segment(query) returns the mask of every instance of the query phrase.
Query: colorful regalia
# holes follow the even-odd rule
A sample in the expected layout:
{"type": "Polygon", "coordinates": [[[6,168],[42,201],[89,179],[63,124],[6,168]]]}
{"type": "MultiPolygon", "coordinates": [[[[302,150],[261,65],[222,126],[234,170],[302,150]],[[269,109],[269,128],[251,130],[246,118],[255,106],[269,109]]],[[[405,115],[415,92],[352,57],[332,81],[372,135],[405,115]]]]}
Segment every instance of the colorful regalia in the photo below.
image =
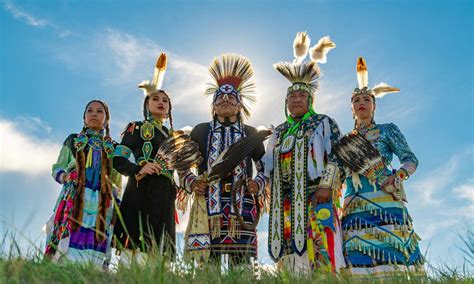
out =
{"type": "MultiPolygon", "coordinates": [[[[418,246],[419,237],[414,231],[411,218],[405,206],[406,198],[402,182],[414,173],[418,164],[418,160],[410,149],[403,135],[397,126],[391,123],[387,124],[376,124],[372,121],[370,125],[355,128],[352,134],[360,134],[377,150],[383,161],[381,174],[374,178],[373,172],[369,174],[351,171],[346,180],[346,189],[344,197],[344,206],[342,222],[343,234],[343,249],[349,272],[354,275],[370,274],[375,275],[389,275],[395,272],[404,272],[408,270],[412,272],[422,272],[424,260],[418,246]],[[392,174],[396,174],[394,186],[381,188],[382,183],[392,174]],[[401,165],[398,170],[392,170],[390,165],[394,154],[399,158],[401,165]]],[[[353,97],[362,94],[368,94],[375,98],[400,90],[382,83],[372,89],[368,89],[368,75],[365,60],[360,56],[357,66],[357,71],[359,87],[354,90],[353,97]]]]}
{"type": "Polygon", "coordinates": [[[160,89],[167,63],[166,54],[161,54],[157,61],[153,81],[143,81],[139,86],[144,92],[145,97],[144,110],[145,120],[129,123],[122,134],[122,140],[116,148],[113,163],[116,170],[129,178],[127,183],[120,207],[120,213],[123,220],[118,220],[114,230],[115,240],[115,247],[120,250],[127,249],[135,250],[139,249],[142,252],[148,252],[154,249],[160,248],[162,243],[164,252],[174,255],[175,251],[175,208],[176,188],[173,177],[173,172],[169,170],[164,170],[159,174],[147,175],[142,178],[138,175],[142,167],[147,163],[162,163],[156,156],[158,149],[171,133],[161,122],[154,119],[149,112],[146,105],[149,98],[157,92],[165,92],[160,89]],[[131,156],[135,162],[130,161],[131,156]]]}
{"type": "MultiPolygon", "coordinates": [[[[191,211],[191,221],[186,236],[185,250],[193,254],[209,255],[217,261],[222,254],[228,254],[233,260],[247,262],[250,257],[257,257],[257,230],[246,230],[240,227],[238,219],[231,202],[231,188],[236,181],[253,177],[252,160],[256,166],[257,174],[254,178],[258,185],[261,194],[267,184],[263,174],[260,160],[264,153],[263,143],[240,163],[227,178],[211,182],[200,207],[206,208],[206,218],[196,230],[192,228],[193,222],[199,221],[200,217],[193,215],[200,214],[195,210],[191,211]]],[[[239,55],[226,54],[214,60],[212,65],[209,69],[214,81],[206,93],[213,96],[213,105],[218,96],[234,96],[243,107],[242,111],[246,116],[250,114],[245,102],[254,91],[254,84],[250,80],[253,73],[249,60],[239,55]]],[[[256,132],[255,128],[244,124],[242,120],[242,113],[238,113],[236,122],[219,122],[216,115],[211,122],[202,123],[193,128],[191,134],[191,139],[197,142],[205,160],[198,166],[198,176],[206,172],[222,152],[241,139],[256,132]]],[[[258,202],[253,195],[247,194],[245,186],[237,190],[236,197],[239,212],[245,223],[253,223],[256,217],[258,202]]],[[[192,193],[192,184],[198,177],[191,171],[181,174],[181,184],[187,193],[192,193]]],[[[199,196],[195,196],[194,203],[199,202],[199,196]]]]}
{"type": "Polygon", "coordinates": [[[265,171],[271,182],[271,192],[268,248],[270,256],[275,262],[279,261],[279,266],[295,272],[308,272],[315,270],[326,272],[334,271],[344,265],[341,249],[342,240],[337,209],[341,192],[341,177],[338,162],[332,151],[332,146],[339,141],[340,131],[336,122],[328,116],[316,113],[312,106],[318,86],[317,82],[320,72],[316,62],[326,62],[326,53],[336,45],[327,37],[323,37],[310,51],[311,62],[307,63],[303,62],[308,52],[310,38],[306,33],[298,33],[295,42],[295,59],[293,63],[285,62],[278,63],[273,66],[293,84],[288,88],[287,95],[297,92],[307,93],[309,111],[297,121],[291,115],[287,115],[287,121],[276,127],[268,145],[265,160],[265,171]],[[332,191],[332,198],[327,204],[314,204],[314,194],[319,189],[328,189],[332,191]]]}
{"type": "Polygon", "coordinates": [[[59,183],[63,185],[55,207],[53,215],[47,225],[47,238],[45,255],[51,257],[53,261],[61,261],[66,260],[91,262],[98,266],[106,265],[110,258],[110,244],[112,237],[112,229],[111,222],[113,214],[114,202],[118,202],[121,188],[121,175],[112,169],[109,176],[105,177],[106,173],[102,172],[102,163],[110,163],[114,150],[115,142],[105,137],[103,131],[98,132],[86,128],[81,134],[71,134],[64,142],[57,161],[52,168],[52,176],[59,183]],[[82,191],[78,185],[78,179],[79,175],[84,175],[84,184],[82,191]],[[80,170],[78,155],[85,160],[85,169],[80,170]],[[108,179],[112,182],[111,186],[102,188],[101,184],[108,179]],[[67,174],[70,181],[64,183],[64,178],[67,174]],[[105,188],[109,189],[109,192],[101,192],[105,188]]]}

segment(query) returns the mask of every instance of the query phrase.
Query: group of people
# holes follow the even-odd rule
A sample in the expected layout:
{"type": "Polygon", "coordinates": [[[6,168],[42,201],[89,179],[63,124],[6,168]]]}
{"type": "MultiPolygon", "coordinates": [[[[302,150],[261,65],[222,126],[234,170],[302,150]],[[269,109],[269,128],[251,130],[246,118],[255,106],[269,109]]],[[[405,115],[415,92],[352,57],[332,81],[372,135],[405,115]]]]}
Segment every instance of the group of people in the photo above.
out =
{"type": "MultiPolygon", "coordinates": [[[[353,275],[363,274],[384,275],[401,272],[423,273],[423,257],[418,246],[419,237],[414,231],[411,218],[405,205],[406,199],[403,182],[415,172],[418,162],[398,127],[393,124],[375,124],[376,98],[399,89],[383,84],[369,89],[367,66],[362,56],[357,61],[357,86],[350,97],[355,128],[350,132],[365,141],[379,159],[375,166],[359,165],[364,170],[356,171],[351,159],[341,159],[341,141],[345,139],[334,119],[313,109],[320,73],[318,63],[325,63],[327,53],[336,45],[326,36],[311,48],[308,33],[298,33],[294,42],[294,61],[277,63],[273,66],[291,83],[286,92],[284,109],[286,121],[274,128],[266,147],[260,142],[226,178],[210,181],[205,178],[206,173],[230,146],[258,132],[244,122],[250,113],[249,103],[254,101],[255,85],[250,61],[241,55],[225,54],[215,58],[209,69],[212,80],[205,94],[212,96],[212,120],[193,127],[189,137],[198,144],[203,159],[196,167],[177,173],[180,181],[175,181],[174,174],[156,154],[165,139],[173,134],[171,97],[161,88],[166,66],[166,55],[162,54],[157,62],[152,81],[144,81],[138,86],[144,90],[143,120],[129,123],[123,132],[121,143],[116,143],[109,135],[110,113],[107,104],[99,99],[87,103],[83,116],[84,126],[80,133],[68,136],[53,167],[53,177],[62,187],[53,215],[49,220],[45,255],[54,261],[87,260],[99,265],[107,265],[112,247],[121,253],[121,261],[143,258],[157,250],[173,259],[176,253],[175,237],[176,211],[190,197],[194,200],[185,240],[185,253],[204,263],[221,263],[222,256],[227,255],[230,267],[250,264],[257,256],[257,232],[254,226],[267,203],[269,211],[268,252],[279,268],[299,273],[315,271],[334,273],[344,270],[353,275]],[[390,167],[394,153],[402,164],[397,170],[390,167]],[[121,197],[121,174],[129,178],[121,197]],[[243,186],[233,186],[244,179],[243,186]],[[167,119],[171,128],[164,126],[167,119]],[[304,62],[309,53],[310,61],[304,62]]],[[[362,144],[350,144],[354,153],[363,152],[362,144]]]]}

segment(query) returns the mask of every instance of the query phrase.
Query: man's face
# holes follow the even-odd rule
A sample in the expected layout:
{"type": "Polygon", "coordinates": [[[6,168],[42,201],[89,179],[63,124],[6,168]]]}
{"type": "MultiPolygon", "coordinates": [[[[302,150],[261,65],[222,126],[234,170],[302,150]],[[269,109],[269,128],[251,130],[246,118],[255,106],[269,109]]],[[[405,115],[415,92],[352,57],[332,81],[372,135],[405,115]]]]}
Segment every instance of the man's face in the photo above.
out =
{"type": "Polygon", "coordinates": [[[303,91],[297,91],[288,95],[287,99],[287,103],[288,109],[292,117],[299,117],[304,115],[305,114],[309,111],[308,98],[309,94],[303,91]]]}
{"type": "Polygon", "coordinates": [[[236,116],[239,112],[241,110],[241,106],[236,97],[232,95],[226,95],[224,94],[217,97],[214,103],[214,109],[216,114],[221,117],[229,117],[236,116]]]}

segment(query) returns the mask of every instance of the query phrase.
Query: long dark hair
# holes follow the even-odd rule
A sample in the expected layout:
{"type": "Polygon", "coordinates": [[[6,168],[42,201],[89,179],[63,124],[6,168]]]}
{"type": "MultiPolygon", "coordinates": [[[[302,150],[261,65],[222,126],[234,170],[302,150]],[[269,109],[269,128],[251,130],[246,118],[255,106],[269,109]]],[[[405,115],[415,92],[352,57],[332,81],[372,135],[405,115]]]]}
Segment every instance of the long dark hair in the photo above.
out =
{"type": "MultiPolygon", "coordinates": [[[[96,238],[103,241],[106,237],[105,230],[107,204],[110,204],[112,196],[111,184],[109,180],[112,168],[112,161],[107,157],[107,153],[102,148],[101,159],[101,185],[99,197],[99,203],[98,214],[96,218],[96,238]]],[[[72,230],[77,230],[80,226],[82,222],[84,202],[85,182],[85,165],[86,161],[85,157],[84,148],[76,152],[76,169],[77,173],[76,194],[74,195],[73,216],[73,221],[71,225],[72,230]]],[[[101,104],[104,108],[106,116],[106,119],[104,124],[105,134],[104,140],[110,140],[110,130],[109,126],[110,120],[110,113],[109,108],[105,102],[100,100],[92,100],[86,105],[83,116],[84,124],[81,134],[85,134],[87,127],[85,124],[85,115],[90,104],[97,102],[101,104]]]]}

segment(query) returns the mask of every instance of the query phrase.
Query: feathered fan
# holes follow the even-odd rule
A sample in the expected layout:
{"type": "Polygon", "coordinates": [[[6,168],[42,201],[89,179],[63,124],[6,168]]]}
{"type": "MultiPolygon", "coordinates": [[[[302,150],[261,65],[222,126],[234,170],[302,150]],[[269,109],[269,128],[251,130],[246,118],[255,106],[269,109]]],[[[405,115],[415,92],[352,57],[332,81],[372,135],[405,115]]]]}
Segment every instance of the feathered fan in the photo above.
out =
{"type": "MultiPolygon", "coordinates": [[[[201,163],[203,159],[199,150],[198,144],[191,140],[190,136],[184,133],[184,131],[180,130],[176,131],[166,139],[158,149],[155,159],[162,162],[163,170],[171,170],[184,171],[190,168],[195,167],[201,163]]],[[[137,175],[137,182],[145,176],[146,175],[137,175]]]]}
{"type": "Polygon", "coordinates": [[[207,179],[210,181],[224,178],[233,171],[235,167],[239,164],[257,147],[271,134],[271,130],[260,130],[256,134],[248,136],[234,144],[220,154],[211,167],[208,172],[207,179]]]}
{"type": "Polygon", "coordinates": [[[338,144],[334,146],[335,153],[339,160],[352,171],[367,177],[372,184],[383,175],[385,168],[381,155],[375,147],[359,133],[355,133],[353,132],[342,137],[338,144]]]}

